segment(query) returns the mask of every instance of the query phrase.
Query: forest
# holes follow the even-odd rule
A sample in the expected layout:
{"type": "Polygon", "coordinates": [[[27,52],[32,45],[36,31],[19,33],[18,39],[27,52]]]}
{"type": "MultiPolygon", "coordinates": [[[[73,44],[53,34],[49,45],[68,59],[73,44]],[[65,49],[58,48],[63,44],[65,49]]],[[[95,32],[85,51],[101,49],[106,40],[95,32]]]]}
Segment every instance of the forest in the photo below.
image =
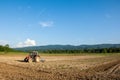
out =
{"type": "Polygon", "coordinates": [[[80,53],[120,53],[120,48],[104,48],[96,49],[92,48],[94,49],[84,49],[70,50],[42,50],[44,51],[39,50],[39,52],[44,53],[69,53],[67,54],[73,53],[77,53],[75,54],[80,53]]]}
{"type": "Polygon", "coordinates": [[[9,52],[13,52],[17,51],[9,47],[9,44],[5,44],[7,45],[2,46],[4,45],[0,45],[0,52],[8,53],[9,52]]]}
{"type": "Polygon", "coordinates": [[[19,51],[24,52],[28,52],[36,50],[37,51],[40,53],[50,53],[50,54],[54,53],[58,54],[57,53],[63,54],[61,53],[69,53],[67,54],[73,53],[77,54],[82,53],[120,53],[120,48],[118,47],[104,48],[90,48],[78,49],[80,48],[74,49],[46,49],[42,50],[42,49],[31,48],[27,50],[22,51],[24,50],[19,50],[12,48],[9,47],[9,44],[5,44],[7,45],[2,46],[4,45],[0,45],[0,52],[8,53],[9,52],[14,52],[19,51]]]}

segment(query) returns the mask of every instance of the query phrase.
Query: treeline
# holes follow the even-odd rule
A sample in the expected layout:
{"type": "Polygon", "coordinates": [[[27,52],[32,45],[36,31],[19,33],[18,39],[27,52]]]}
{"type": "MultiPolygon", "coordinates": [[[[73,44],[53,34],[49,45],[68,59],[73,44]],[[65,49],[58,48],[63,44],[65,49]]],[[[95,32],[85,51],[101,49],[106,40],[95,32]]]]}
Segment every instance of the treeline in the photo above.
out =
{"type": "Polygon", "coordinates": [[[16,51],[14,49],[10,48],[8,44],[4,45],[5,46],[1,45],[0,46],[0,52],[2,52],[6,53],[16,51]]]}
{"type": "Polygon", "coordinates": [[[99,49],[87,49],[73,50],[45,50],[41,51],[41,50],[38,52],[45,53],[120,53],[120,48],[103,48],[99,49]]]}

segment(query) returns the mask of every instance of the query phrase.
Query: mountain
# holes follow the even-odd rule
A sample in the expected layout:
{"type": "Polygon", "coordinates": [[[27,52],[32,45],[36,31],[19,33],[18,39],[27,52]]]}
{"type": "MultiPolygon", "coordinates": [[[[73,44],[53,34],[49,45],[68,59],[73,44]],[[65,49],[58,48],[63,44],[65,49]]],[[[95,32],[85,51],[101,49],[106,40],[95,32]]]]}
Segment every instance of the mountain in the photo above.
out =
{"type": "Polygon", "coordinates": [[[69,45],[53,45],[39,46],[26,47],[18,48],[14,48],[15,50],[26,51],[39,50],[72,50],[85,49],[94,49],[92,48],[96,49],[107,48],[120,48],[120,44],[99,44],[95,45],[81,45],[77,46],[69,45]]]}

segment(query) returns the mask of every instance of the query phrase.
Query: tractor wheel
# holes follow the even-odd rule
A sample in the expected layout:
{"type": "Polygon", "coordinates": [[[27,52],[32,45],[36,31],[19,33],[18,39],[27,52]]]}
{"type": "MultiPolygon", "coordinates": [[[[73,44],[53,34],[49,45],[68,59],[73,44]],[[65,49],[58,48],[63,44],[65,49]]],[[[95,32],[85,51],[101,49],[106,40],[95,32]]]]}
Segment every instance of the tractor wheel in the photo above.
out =
{"type": "Polygon", "coordinates": [[[28,62],[27,56],[25,59],[24,57],[24,62],[28,62]]]}
{"type": "Polygon", "coordinates": [[[31,58],[27,61],[30,63],[32,63],[32,58],[31,58]]]}

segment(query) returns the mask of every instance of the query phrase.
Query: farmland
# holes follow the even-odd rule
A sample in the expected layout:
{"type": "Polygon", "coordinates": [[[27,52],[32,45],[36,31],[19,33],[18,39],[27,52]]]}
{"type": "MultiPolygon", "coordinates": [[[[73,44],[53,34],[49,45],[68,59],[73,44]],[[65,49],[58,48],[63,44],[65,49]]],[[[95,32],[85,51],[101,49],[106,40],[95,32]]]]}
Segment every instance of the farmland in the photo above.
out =
{"type": "Polygon", "coordinates": [[[27,54],[22,54],[16,55],[14,54],[10,55],[11,54],[4,55],[0,55],[0,80],[84,80],[89,79],[94,80],[98,79],[107,80],[119,80],[120,78],[120,57],[119,59],[120,55],[119,53],[115,53],[117,54],[88,54],[72,55],[64,54],[60,55],[52,54],[53,55],[48,54],[44,55],[45,54],[41,54],[41,58],[46,60],[44,61],[46,62],[33,63],[29,63],[23,62],[23,60],[26,55],[27,54]]]}

